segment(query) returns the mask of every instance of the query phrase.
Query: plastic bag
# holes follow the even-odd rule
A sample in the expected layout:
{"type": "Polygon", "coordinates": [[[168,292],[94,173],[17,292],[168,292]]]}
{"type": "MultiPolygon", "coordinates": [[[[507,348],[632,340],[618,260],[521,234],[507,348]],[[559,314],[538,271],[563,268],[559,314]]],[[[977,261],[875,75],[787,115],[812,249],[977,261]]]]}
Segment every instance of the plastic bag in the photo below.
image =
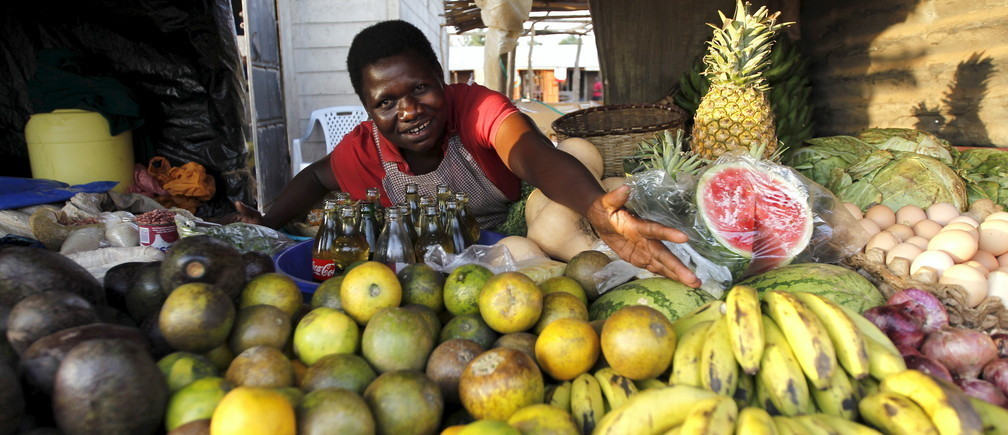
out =
{"type": "Polygon", "coordinates": [[[645,171],[631,176],[626,183],[632,190],[626,207],[641,218],[653,220],[684,232],[689,236],[689,249],[674,253],[700,275],[710,273],[708,279],[718,279],[724,275],[716,270],[718,266],[727,268],[730,278],[727,284],[790,263],[813,262],[832,263],[858,252],[867,241],[868,235],[831,191],[805,177],[792,168],[769,161],[755,159],[747,154],[734,153],[723,156],[695,175],[683,172],[668,175],[660,170],[645,171]]]}
{"type": "Polygon", "coordinates": [[[518,267],[510,252],[506,246],[499,244],[493,245],[471,245],[458,254],[447,253],[442,247],[436,246],[425,253],[423,261],[437,271],[444,273],[451,273],[454,269],[467,264],[476,263],[486,267],[495,274],[511,271],[517,271],[518,267]]]}
{"type": "Polygon", "coordinates": [[[264,226],[239,222],[223,225],[196,220],[190,214],[176,212],[175,221],[180,237],[185,237],[202,234],[208,235],[226,241],[243,253],[254,251],[271,256],[297,243],[280,232],[264,226]]]}

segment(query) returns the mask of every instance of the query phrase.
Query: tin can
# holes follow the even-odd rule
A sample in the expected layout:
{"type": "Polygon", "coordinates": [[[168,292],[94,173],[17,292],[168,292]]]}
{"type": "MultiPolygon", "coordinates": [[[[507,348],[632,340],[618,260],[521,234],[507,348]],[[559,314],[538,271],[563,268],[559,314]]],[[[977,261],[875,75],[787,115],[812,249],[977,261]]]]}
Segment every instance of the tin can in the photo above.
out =
{"type": "Polygon", "coordinates": [[[166,251],[173,243],[179,239],[179,235],[176,224],[170,224],[156,225],[142,224],[138,224],[139,238],[141,246],[149,246],[154,247],[162,251],[166,251]]]}

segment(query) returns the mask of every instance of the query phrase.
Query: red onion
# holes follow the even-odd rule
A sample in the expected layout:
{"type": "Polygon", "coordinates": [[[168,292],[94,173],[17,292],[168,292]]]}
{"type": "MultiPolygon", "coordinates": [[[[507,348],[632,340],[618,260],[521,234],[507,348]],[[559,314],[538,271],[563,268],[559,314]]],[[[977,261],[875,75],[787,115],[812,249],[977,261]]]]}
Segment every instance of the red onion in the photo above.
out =
{"type": "Polygon", "coordinates": [[[886,302],[886,305],[897,305],[904,304],[903,309],[922,322],[924,333],[929,334],[950,325],[947,312],[945,305],[935,296],[931,293],[927,291],[914,288],[909,288],[896,293],[886,302]]]}
{"type": "Polygon", "coordinates": [[[921,351],[924,355],[932,358],[949,369],[951,373],[962,378],[977,378],[986,364],[997,357],[997,348],[990,336],[983,332],[962,328],[948,327],[928,335],[921,347],[921,351]]]}
{"type": "Polygon", "coordinates": [[[943,365],[932,358],[920,354],[916,355],[904,356],[904,359],[907,369],[917,370],[927,374],[935,378],[943,379],[952,382],[954,381],[953,377],[949,370],[943,365]]]}
{"type": "Polygon", "coordinates": [[[975,398],[981,399],[1003,408],[1008,406],[1008,399],[1002,391],[992,383],[978,379],[960,379],[957,383],[964,391],[968,395],[975,398]]]}
{"type": "Polygon", "coordinates": [[[981,378],[995,385],[1008,395],[1008,358],[1000,358],[998,359],[994,359],[984,366],[981,378]]]}
{"type": "Polygon", "coordinates": [[[897,347],[901,346],[913,348],[919,348],[925,337],[921,321],[906,312],[904,305],[909,303],[896,305],[883,305],[872,308],[864,312],[863,316],[874,324],[887,335],[897,347]]]}
{"type": "Polygon", "coordinates": [[[918,349],[906,346],[897,346],[897,348],[900,352],[901,356],[905,358],[909,356],[920,356],[922,355],[918,349]]]}
{"type": "Polygon", "coordinates": [[[991,334],[992,339],[998,347],[998,353],[1000,358],[1008,358],[1008,333],[1000,331],[991,334]]]}

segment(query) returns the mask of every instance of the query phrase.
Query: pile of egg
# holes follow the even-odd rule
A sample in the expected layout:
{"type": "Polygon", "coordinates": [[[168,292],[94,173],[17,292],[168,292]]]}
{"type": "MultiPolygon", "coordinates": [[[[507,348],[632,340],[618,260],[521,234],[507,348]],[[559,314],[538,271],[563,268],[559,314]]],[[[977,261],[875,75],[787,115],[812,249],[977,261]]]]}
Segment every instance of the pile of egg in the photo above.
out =
{"type": "Polygon", "coordinates": [[[911,205],[904,206],[894,212],[887,206],[879,204],[870,207],[862,214],[860,208],[845,202],[846,207],[858,218],[861,225],[871,235],[865,247],[865,252],[885,253],[884,262],[892,267],[894,261],[910,263],[908,273],[915,278],[960,286],[966,291],[966,303],[971,307],[978,306],[987,296],[997,296],[1008,309],[1008,212],[998,211],[989,214],[961,213],[954,205],[947,203],[936,203],[924,209],[911,205]]]}

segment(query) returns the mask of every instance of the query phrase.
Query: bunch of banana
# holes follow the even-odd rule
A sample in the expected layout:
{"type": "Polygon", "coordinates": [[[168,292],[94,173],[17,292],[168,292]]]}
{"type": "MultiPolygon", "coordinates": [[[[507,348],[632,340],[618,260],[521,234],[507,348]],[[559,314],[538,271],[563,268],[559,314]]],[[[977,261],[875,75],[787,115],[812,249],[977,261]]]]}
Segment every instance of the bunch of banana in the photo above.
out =
{"type": "Polygon", "coordinates": [[[618,374],[610,367],[603,367],[592,373],[583,373],[572,380],[548,386],[545,393],[545,403],[569,412],[582,433],[589,434],[595,430],[598,421],[610,410],[622,406],[641,390],[649,390],[667,387],[664,383],[656,379],[651,379],[637,382],[618,374]]]}
{"type": "MultiPolygon", "coordinates": [[[[768,96],[774,115],[776,135],[783,144],[782,149],[796,149],[801,146],[804,140],[812,137],[814,131],[813,108],[811,101],[811,83],[807,59],[802,53],[800,47],[784,34],[778,34],[770,54],[770,66],[763,74],[770,88],[768,96]]],[[[691,65],[689,71],[684,72],[679,81],[678,89],[672,98],[676,105],[688,112],[692,116],[696,111],[701,99],[708,91],[710,82],[702,73],[706,66],[701,56],[698,56],[691,65]]]]}
{"type": "Polygon", "coordinates": [[[772,418],[777,434],[786,435],[796,434],[807,435],[881,435],[881,433],[865,425],[838,417],[822,413],[809,414],[791,417],[785,416],[773,416],[772,418]]]}
{"type": "Polygon", "coordinates": [[[859,402],[859,409],[863,420],[888,433],[941,434],[982,434],[988,426],[997,434],[996,427],[1005,425],[1006,414],[983,406],[983,415],[966,394],[955,385],[943,380],[934,378],[918,370],[905,370],[887,376],[881,381],[879,391],[864,398],[859,402]]]}

